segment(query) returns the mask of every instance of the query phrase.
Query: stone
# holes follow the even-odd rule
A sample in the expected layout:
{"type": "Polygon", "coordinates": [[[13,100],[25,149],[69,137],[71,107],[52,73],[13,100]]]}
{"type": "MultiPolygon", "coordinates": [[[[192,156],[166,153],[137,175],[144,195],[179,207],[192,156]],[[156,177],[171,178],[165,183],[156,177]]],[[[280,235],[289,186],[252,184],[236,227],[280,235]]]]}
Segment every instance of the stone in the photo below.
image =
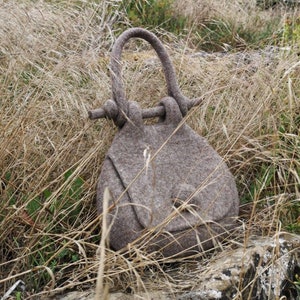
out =
{"type": "MultiPolygon", "coordinates": [[[[135,294],[128,294],[120,292],[110,293],[109,300],[144,299],[173,300],[213,300],[217,299],[228,300],[252,299],[261,300],[273,299],[290,300],[300,300],[300,290],[295,283],[297,274],[300,275],[300,236],[288,234],[278,234],[273,237],[251,237],[248,242],[243,242],[235,249],[226,249],[209,259],[205,265],[199,259],[193,263],[179,263],[187,271],[178,273],[178,267],[165,272],[171,278],[176,278],[177,286],[184,286],[186,291],[169,291],[167,282],[164,286],[156,285],[153,289],[147,288],[149,292],[143,292],[135,294]]],[[[63,296],[59,296],[50,299],[55,300],[72,300],[79,299],[90,300],[94,299],[94,290],[85,292],[73,292],[63,296]]],[[[148,287],[151,285],[151,278],[145,278],[148,287]]]]}
{"type": "Polygon", "coordinates": [[[256,5],[264,9],[268,9],[275,6],[280,5],[284,5],[288,7],[293,7],[299,5],[300,5],[300,0],[257,0],[256,3],[256,5]]]}
{"type": "Polygon", "coordinates": [[[209,300],[220,299],[224,300],[241,299],[256,299],[260,300],[275,299],[284,299],[297,300],[300,296],[300,291],[293,283],[295,280],[295,275],[300,273],[300,249],[299,251],[300,240],[299,236],[278,236],[272,237],[254,237],[245,245],[234,250],[221,253],[219,258],[210,262],[207,271],[199,272],[199,281],[193,291],[188,292],[178,297],[178,300],[200,300],[204,299],[209,300]]]}

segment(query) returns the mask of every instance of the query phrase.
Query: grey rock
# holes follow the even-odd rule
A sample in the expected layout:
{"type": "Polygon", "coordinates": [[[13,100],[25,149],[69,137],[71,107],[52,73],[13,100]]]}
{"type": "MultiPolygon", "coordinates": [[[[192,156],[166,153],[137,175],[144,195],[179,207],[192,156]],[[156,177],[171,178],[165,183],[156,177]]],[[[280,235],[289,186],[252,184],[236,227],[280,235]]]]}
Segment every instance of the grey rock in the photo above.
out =
{"type": "Polygon", "coordinates": [[[256,3],[256,5],[264,9],[266,9],[279,5],[283,5],[289,7],[293,7],[299,5],[300,5],[300,0],[257,0],[256,3]]]}
{"type": "Polygon", "coordinates": [[[247,50],[243,52],[232,52],[228,51],[218,52],[209,53],[204,51],[199,51],[191,55],[191,58],[197,58],[202,59],[206,61],[214,61],[227,58],[226,59],[232,62],[235,67],[251,66],[253,69],[257,69],[260,65],[271,66],[269,67],[275,66],[282,57],[283,56],[293,50],[291,47],[268,46],[263,49],[253,50],[247,50]]]}
{"type": "Polygon", "coordinates": [[[178,297],[178,300],[200,300],[204,299],[209,300],[220,299],[224,300],[241,299],[256,299],[260,300],[275,299],[286,296],[286,299],[295,300],[300,299],[300,290],[293,284],[295,274],[299,273],[300,267],[300,251],[299,253],[300,240],[299,236],[290,237],[292,236],[280,237],[277,236],[273,238],[263,237],[252,238],[246,245],[231,252],[227,252],[221,253],[220,257],[209,265],[208,271],[199,272],[199,281],[193,291],[188,292],[178,297]]]}
{"type": "MultiPolygon", "coordinates": [[[[150,293],[141,293],[137,295],[127,294],[120,292],[112,293],[108,295],[105,299],[106,300],[139,300],[144,299],[167,300],[171,299],[166,292],[158,291],[154,291],[150,293]]],[[[95,300],[95,292],[91,290],[89,291],[78,291],[71,292],[65,295],[53,297],[45,300],[95,300]]]]}
{"type": "MultiPolygon", "coordinates": [[[[213,257],[209,260],[208,264],[204,265],[198,261],[186,268],[186,273],[180,273],[175,270],[171,270],[169,276],[176,278],[178,284],[186,287],[190,285],[191,276],[194,281],[190,290],[183,293],[168,290],[168,283],[164,287],[156,285],[153,289],[148,288],[148,292],[143,292],[135,294],[127,294],[120,292],[111,293],[108,299],[113,300],[139,299],[178,300],[213,300],[217,299],[228,300],[254,299],[259,300],[275,299],[296,300],[300,300],[300,291],[294,283],[296,274],[300,273],[300,236],[284,234],[271,237],[252,237],[247,243],[245,242],[236,249],[227,249],[213,257]]],[[[78,299],[93,300],[95,294],[93,290],[85,292],[74,292],[51,299],[60,300],[73,300],[78,299]]],[[[149,280],[148,286],[151,286],[151,278],[149,280]]]]}

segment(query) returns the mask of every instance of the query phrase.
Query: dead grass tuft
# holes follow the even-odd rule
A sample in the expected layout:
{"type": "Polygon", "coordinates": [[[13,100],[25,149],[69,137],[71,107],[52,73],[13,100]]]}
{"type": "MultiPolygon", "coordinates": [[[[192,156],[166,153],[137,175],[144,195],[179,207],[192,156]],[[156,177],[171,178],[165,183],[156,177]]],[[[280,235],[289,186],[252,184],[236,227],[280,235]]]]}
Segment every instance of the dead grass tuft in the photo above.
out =
{"type": "MultiPolygon", "coordinates": [[[[84,289],[95,285],[99,266],[99,258],[96,254],[100,241],[102,216],[97,217],[94,200],[96,183],[104,156],[110,145],[116,129],[108,120],[88,121],[87,110],[101,106],[111,95],[107,58],[116,33],[112,29],[120,12],[115,10],[118,0],[94,2],[76,1],[3,2],[0,9],[0,108],[0,238],[2,246],[0,250],[0,290],[2,295],[19,278],[26,283],[26,298],[39,297],[72,289],[84,289]]],[[[242,203],[240,221],[242,225],[227,243],[218,246],[212,251],[182,260],[186,263],[208,265],[209,258],[222,249],[232,247],[254,232],[264,235],[271,235],[282,230],[299,232],[300,141],[299,136],[300,88],[299,59],[293,51],[279,53],[269,62],[264,55],[250,54],[250,61],[235,54],[205,58],[195,55],[193,50],[175,40],[167,46],[175,64],[181,88],[188,97],[204,96],[204,103],[193,110],[187,122],[196,131],[207,138],[212,146],[227,160],[236,178],[242,203]]],[[[134,293],[151,291],[154,287],[175,294],[193,288],[195,273],[190,273],[182,282],[180,274],[187,273],[183,264],[146,254],[134,243],[127,249],[118,253],[105,248],[105,257],[100,260],[103,275],[100,286],[134,293]]],[[[143,107],[156,105],[166,92],[160,66],[149,46],[142,44],[131,46],[124,63],[124,80],[129,100],[138,101],[143,107]]],[[[241,19],[249,16],[241,9],[241,19]]],[[[217,16],[220,11],[216,7],[213,11],[217,16]]],[[[223,1],[222,7],[227,7],[228,1],[223,1]]],[[[234,3],[227,10],[233,10],[234,3]]]]}

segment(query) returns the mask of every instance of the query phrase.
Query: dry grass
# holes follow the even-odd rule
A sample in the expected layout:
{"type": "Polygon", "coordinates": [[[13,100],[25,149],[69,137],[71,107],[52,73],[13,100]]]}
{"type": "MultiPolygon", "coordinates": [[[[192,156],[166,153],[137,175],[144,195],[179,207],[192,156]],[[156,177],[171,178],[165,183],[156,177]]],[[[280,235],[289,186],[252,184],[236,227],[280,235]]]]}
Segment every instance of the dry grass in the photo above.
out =
{"type": "MultiPolygon", "coordinates": [[[[116,129],[108,120],[88,121],[87,110],[98,107],[111,96],[109,75],[106,63],[115,35],[111,26],[120,13],[112,7],[119,2],[111,0],[97,3],[76,1],[3,2],[0,7],[0,169],[0,241],[0,295],[19,278],[27,284],[27,298],[74,289],[83,289],[95,285],[99,262],[96,253],[100,242],[102,217],[96,217],[95,200],[95,187],[104,156],[110,145],[116,129]]],[[[256,231],[264,235],[272,235],[280,230],[299,230],[300,160],[299,119],[300,74],[299,59],[295,52],[281,54],[268,65],[262,56],[249,64],[243,62],[237,63],[233,54],[211,60],[192,56],[193,50],[182,46],[182,42],[174,40],[167,47],[175,64],[181,88],[188,97],[205,96],[203,104],[192,111],[187,121],[192,128],[205,137],[227,161],[236,178],[244,210],[240,221],[244,228],[244,237],[256,231]]],[[[193,275],[189,281],[181,282],[165,264],[167,260],[144,255],[134,244],[125,254],[106,249],[104,266],[100,268],[104,274],[101,284],[115,290],[148,291],[154,287],[175,293],[193,286],[193,275]]],[[[137,54],[132,43],[124,64],[124,77],[128,98],[139,102],[144,106],[154,106],[165,93],[165,88],[161,83],[164,79],[159,65],[147,62],[155,54],[147,50],[137,54]]],[[[213,253],[199,255],[204,265],[213,253]]],[[[139,48],[148,49],[143,43],[139,48]]],[[[236,235],[232,240],[242,238],[236,235]]],[[[230,242],[224,248],[233,246],[230,242]]]]}

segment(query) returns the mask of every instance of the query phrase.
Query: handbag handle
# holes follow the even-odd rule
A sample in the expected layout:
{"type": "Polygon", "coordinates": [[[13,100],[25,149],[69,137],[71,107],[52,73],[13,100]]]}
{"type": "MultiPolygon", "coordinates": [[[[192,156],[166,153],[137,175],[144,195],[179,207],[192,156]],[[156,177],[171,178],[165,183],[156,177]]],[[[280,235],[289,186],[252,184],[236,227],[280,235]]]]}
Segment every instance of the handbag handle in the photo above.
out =
{"type": "MultiPolygon", "coordinates": [[[[94,119],[108,116],[109,118],[113,119],[114,123],[120,128],[124,125],[128,118],[129,103],[126,99],[125,93],[121,77],[121,56],[124,45],[132,38],[140,38],[149,42],[156,52],[162,64],[167,85],[168,95],[176,100],[183,116],[186,114],[191,107],[198,104],[202,99],[197,98],[197,99],[190,100],[184,96],[181,92],[177,82],[175,70],[166,50],[162,43],[153,33],[141,28],[131,28],[122,33],[117,39],[113,47],[111,55],[110,65],[112,84],[112,88],[113,100],[108,100],[102,109],[100,109],[89,111],[89,118],[94,119]]],[[[165,115],[165,111],[163,106],[159,106],[151,109],[143,109],[142,114],[143,118],[148,118],[165,115]]]]}

